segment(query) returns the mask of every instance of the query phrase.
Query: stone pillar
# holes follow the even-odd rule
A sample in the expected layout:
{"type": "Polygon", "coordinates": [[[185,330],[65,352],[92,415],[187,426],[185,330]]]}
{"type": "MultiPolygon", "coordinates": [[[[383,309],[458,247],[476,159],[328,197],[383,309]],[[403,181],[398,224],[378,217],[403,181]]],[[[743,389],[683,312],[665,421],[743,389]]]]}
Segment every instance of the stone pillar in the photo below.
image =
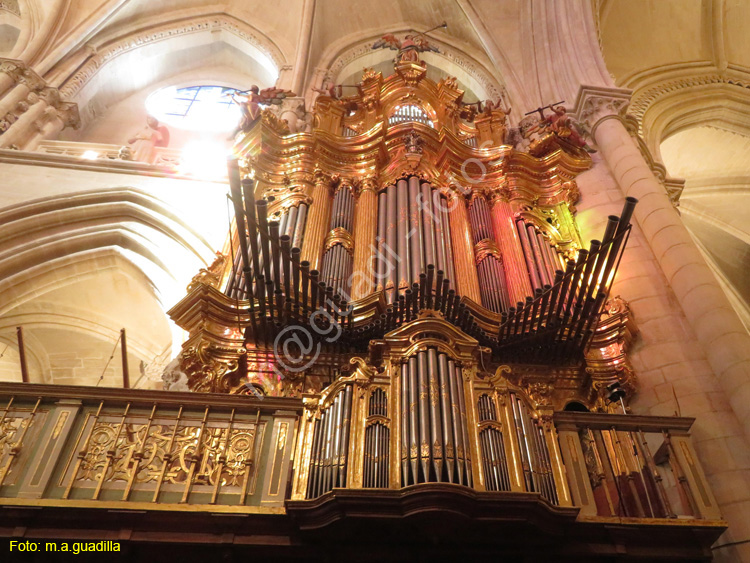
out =
{"type": "Polygon", "coordinates": [[[303,0],[302,5],[302,17],[295,61],[293,72],[292,90],[299,95],[304,91],[305,81],[310,53],[309,46],[313,35],[316,0],[303,0]]]}
{"type": "Polygon", "coordinates": [[[31,89],[27,83],[19,82],[8,91],[0,100],[0,118],[4,117],[7,113],[15,111],[19,103],[26,99],[31,91],[31,89]]]}
{"type": "Polygon", "coordinates": [[[514,307],[517,302],[525,302],[525,297],[534,295],[531,286],[524,256],[522,250],[511,207],[506,195],[499,191],[492,193],[492,204],[491,211],[495,240],[501,252],[510,305],[514,307]]]}
{"type": "Polygon", "coordinates": [[[449,220],[453,252],[454,267],[456,279],[456,290],[458,294],[469,298],[478,304],[481,304],[481,300],[472,239],[465,198],[454,191],[449,202],[449,220]]]}
{"type": "MultiPolygon", "coordinates": [[[[293,72],[293,67],[290,65],[284,65],[279,68],[279,75],[276,82],[276,86],[280,88],[285,89],[292,90],[294,77],[293,72]]],[[[299,94],[298,91],[294,93],[299,94]]]]}
{"type": "Polygon", "coordinates": [[[354,245],[352,299],[360,299],[368,295],[374,290],[373,275],[373,250],[377,233],[378,201],[375,179],[367,176],[362,182],[360,193],[355,210],[353,233],[354,245]]]}
{"type": "Polygon", "coordinates": [[[65,122],[61,117],[56,109],[52,107],[48,107],[43,114],[46,114],[42,117],[43,123],[41,130],[31,137],[22,148],[27,151],[35,151],[43,140],[56,138],[65,126],[65,122]]]}
{"type": "Polygon", "coordinates": [[[21,103],[28,103],[29,107],[10,127],[0,138],[0,148],[6,148],[14,144],[22,148],[24,140],[34,133],[32,129],[36,120],[40,117],[48,107],[47,102],[34,92],[30,92],[26,98],[27,102],[18,102],[21,103]]]}
{"type": "Polygon", "coordinates": [[[332,178],[328,175],[316,170],[315,179],[315,186],[313,190],[312,201],[308,214],[306,229],[301,251],[301,261],[307,260],[310,264],[310,270],[320,270],[325,237],[329,230],[330,217],[332,202],[332,178]]]}
{"type": "MultiPolygon", "coordinates": [[[[635,412],[663,415],[679,414],[697,418],[692,430],[694,442],[723,515],[730,525],[718,545],[750,539],[750,469],[743,453],[750,449],[748,440],[750,405],[750,339],[691,239],[669,199],[665,189],[656,179],[621,117],[627,107],[630,92],[616,89],[581,87],[576,108],[580,120],[588,122],[600,152],[593,155],[595,167],[577,177],[583,200],[578,206],[580,218],[590,212],[601,217],[601,224],[592,227],[591,236],[600,235],[607,214],[619,213],[625,196],[633,196],[641,200],[635,210],[632,233],[616,279],[613,294],[628,300],[639,329],[639,342],[630,355],[640,383],[639,392],[632,403],[635,412]]],[[[750,560],[750,544],[742,543],[714,550],[715,561],[750,560]]]]}
{"type": "Polygon", "coordinates": [[[2,97],[6,92],[9,89],[17,82],[18,75],[21,70],[23,70],[22,62],[11,59],[0,59],[0,97],[2,97]]]}
{"type": "Polygon", "coordinates": [[[750,337],[691,238],[679,215],[671,203],[664,187],[655,177],[618,115],[614,112],[593,108],[608,99],[585,90],[584,112],[588,107],[592,114],[592,133],[603,156],[624,194],[638,198],[635,216],[689,323],[703,347],[709,362],[745,431],[750,440],[750,337]]]}

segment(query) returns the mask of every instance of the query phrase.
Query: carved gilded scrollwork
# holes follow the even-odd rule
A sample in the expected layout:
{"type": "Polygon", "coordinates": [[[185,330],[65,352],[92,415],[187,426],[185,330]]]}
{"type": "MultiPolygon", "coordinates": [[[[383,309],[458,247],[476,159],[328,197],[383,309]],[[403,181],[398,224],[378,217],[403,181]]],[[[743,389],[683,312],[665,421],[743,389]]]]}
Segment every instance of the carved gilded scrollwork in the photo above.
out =
{"type": "Polygon", "coordinates": [[[489,239],[483,239],[476,244],[474,248],[475,258],[477,265],[490,255],[501,261],[502,260],[499,248],[497,246],[493,240],[489,239]]]}
{"type": "Polygon", "coordinates": [[[585,357],[587,366],[586,371],[591,377],[592,383],[591,394],[600,406],[604,406],[604,397],[607,393],[606,387],[613,383],[619,383],[628,397],[632,396],[637,389],[637,377],[626,355],[628,349],[638,331],[637,327],[632,317],[628,303],[618,295],[608,301],[605,305],[604,313],[595,332],[589,349],[585,357]]]}
{"type": "Polygon", "coordinates": [[[213,357],[211,350],[212,345],[208,342],[204,342],[196,347],[189,347],[180,354],[180,368],[187,376],[189,385],[192,390],[202,392],[228,392],[237,384],[224,377],[229,372],[237,368],[237,361],[220,361],[213,357]]]}
{"type": "Polygon", "coordinates": [[[192,278],[191,282],[187,287],[188,292],[192,291],[198,284],[202,284],[217,288],[218,288],[225,266],[226,256],[219,252],[216,252],[216,257],[212,263],[206,268],[201,268],[198,273],[192,278]]]}
{"type": "Polygon", "coordinates": [[[354,250],[354,241],[352,235],[346,230],[340,227],[337,227],[329,232],[325,239],[324,246],[326,252],[335,245],[339,244],[351,255],[354,250]]]}
{"type": "Polygon", "coordinates": [[[212,423],[202,427],[197,423],[186,423],[159,418],[152,424],[142,417],[127,417],[122,426],[119,417],[101,417],[88,432],[88,439],[83,437],[86,448],[80,454],[81,463],[76,474],[68,476],[77,482],[76,487],[92,486],[100,481],[123,485],[131,481],[137,487],[148,490],[161,479],[168,485],[183,485],[191,476],[191,464],[196,463],[192,478],[195,485],[216,485],[218,480],[223,487],[239,489],[248,471],[253,471],[252,463],[246,463],[255,459],[258,442],[254,437],[258,429],[254,423],[212,423]],[[137,458],[138,464],[132,463],[137,458]]]}

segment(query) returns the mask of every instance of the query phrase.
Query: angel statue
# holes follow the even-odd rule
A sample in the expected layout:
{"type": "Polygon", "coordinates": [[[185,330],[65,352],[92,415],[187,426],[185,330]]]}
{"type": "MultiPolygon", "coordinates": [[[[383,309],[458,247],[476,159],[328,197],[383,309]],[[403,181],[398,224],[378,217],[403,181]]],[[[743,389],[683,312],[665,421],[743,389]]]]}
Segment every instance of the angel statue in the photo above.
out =
{"type": "Polygon", "coordinates": [[[569,116],[563,105],[549,107],[554,114],[546,117],[545,121],[551,131],[561,138],[565,139],[574,145],[592,153],[598,152],[589,146],[584,137],[586,132],[580,124],[569,116]]]}
{"type": "Polygon", "coordinates": [[[502,98],[499,98],[495,101],[489,99],[485,100],[483,109],[479,109],[487,116],[491,116],[494,112],[498,112],[503,120],[510,114],[511,110],[510,106],[506,109],[502,108],[503,102],[502,98]]]}
{"type": "Polygon", "coordinates": [[[386,34],[379,40],[373,44],[372,49],[388,48],[394,50],[398,50],[398,54],[395,63],[402,63],[407,62],[420,63],[419,53],[426,51],[440,52],[438,48],[430,44],[422,34],[416,35],[406,35],[403,42],[398,39],[392,34],[386,34]]]}
{"type": "Polygon", "coordinates": [[[272,105],[280,105],[285,98],[296,96],[293,92],[286,90],[273,87],[260,90],[257,85],[253,85],[249,90],[242,92],[238,92],[232,93],[232,100],[239,105],[241,112],[241,118],[237,127],[230,136],[231,140],[241,131],[248,132],[259,118],[261,114],[261,106],[272,105]]]}
{"type": "Polygon", "coordinates": [[[332,99],[337,100],[342,97],[342,85],[338,84],[338,85],[330,81],[325,81],[322,88],[318,88],[314,87],[311,88],[314,92],[331,97],[332,99]]]}

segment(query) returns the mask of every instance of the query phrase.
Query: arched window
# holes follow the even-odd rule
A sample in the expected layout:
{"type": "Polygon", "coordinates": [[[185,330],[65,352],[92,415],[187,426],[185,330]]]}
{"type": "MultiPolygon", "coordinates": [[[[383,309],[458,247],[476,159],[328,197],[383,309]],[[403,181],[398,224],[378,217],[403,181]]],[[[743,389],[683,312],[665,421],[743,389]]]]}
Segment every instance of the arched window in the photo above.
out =
{"type": "Polygon", "coordinates": [[[404,104],[396,106],[388,121],[390,125],[407,122],[419,122],[429,126],[430,127],[434,127],[434,123],[429,117],[427,113],[419,106],[411,104],[404,104]]]}
{"type": "Polygon", "coordinates": [[[169,125],[183,129],[198,131],[229,131],[236,126],[240,118],[239,108],[232,100],[232,94],[237,93],[236,89],[219,86],[204,85],[181,88],[170,87],[157,91],[150,95],[146,102],[147,111],[159,120],[169,125]]]}

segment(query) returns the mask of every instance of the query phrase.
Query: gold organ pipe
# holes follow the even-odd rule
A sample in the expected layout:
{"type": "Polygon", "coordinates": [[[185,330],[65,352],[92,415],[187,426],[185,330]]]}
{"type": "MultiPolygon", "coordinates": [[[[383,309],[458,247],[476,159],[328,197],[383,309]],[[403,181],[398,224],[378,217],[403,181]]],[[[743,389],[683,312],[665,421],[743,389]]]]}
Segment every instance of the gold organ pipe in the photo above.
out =
{"type": "Polygon", "coordinates": [[[332,201],[332,188],[330,178],[322,175],[316,177],[311,204],[307,214],[307,224],[301,250],[301,260],[310,262],[310,270],[320,270],[322,266],[321,261],[325,237],[329,230],[332,201]]]}
{"type": "Polygon", "coordinates": [[[449,220],[452,244],[453,258],[455,269],[455,285],[457,289],[457,293],[472,300],[477,303],[481,303],[481,299],[477,272],[475,264],[475,258],[465,199],[453,191],[453,198],[449,205],[449,220]]]}
{"type": "Polygon", "coordinates": [[[526,296],[532,295],[532,290],[519,237],[513,217],[513,213],[510,203],[499,194],[495,194],[492,201],[491,213],[495,240],[501,252],[506,279],[508,295],[510,303],[523,302],[526,296]]]}
{"type": "Polygon", "coordinates": [[[355,242],[354,246],[353,269],[351,294],[353,300],[360,299],[368,295],[374,290],[373,275],[373,258],[372,251],[376,238],[378,215],[378,197],[375,184],[371,179],[364,179],[362,185],[361,191],[355,207],[355,214],[353,236],[355,242]]]}

